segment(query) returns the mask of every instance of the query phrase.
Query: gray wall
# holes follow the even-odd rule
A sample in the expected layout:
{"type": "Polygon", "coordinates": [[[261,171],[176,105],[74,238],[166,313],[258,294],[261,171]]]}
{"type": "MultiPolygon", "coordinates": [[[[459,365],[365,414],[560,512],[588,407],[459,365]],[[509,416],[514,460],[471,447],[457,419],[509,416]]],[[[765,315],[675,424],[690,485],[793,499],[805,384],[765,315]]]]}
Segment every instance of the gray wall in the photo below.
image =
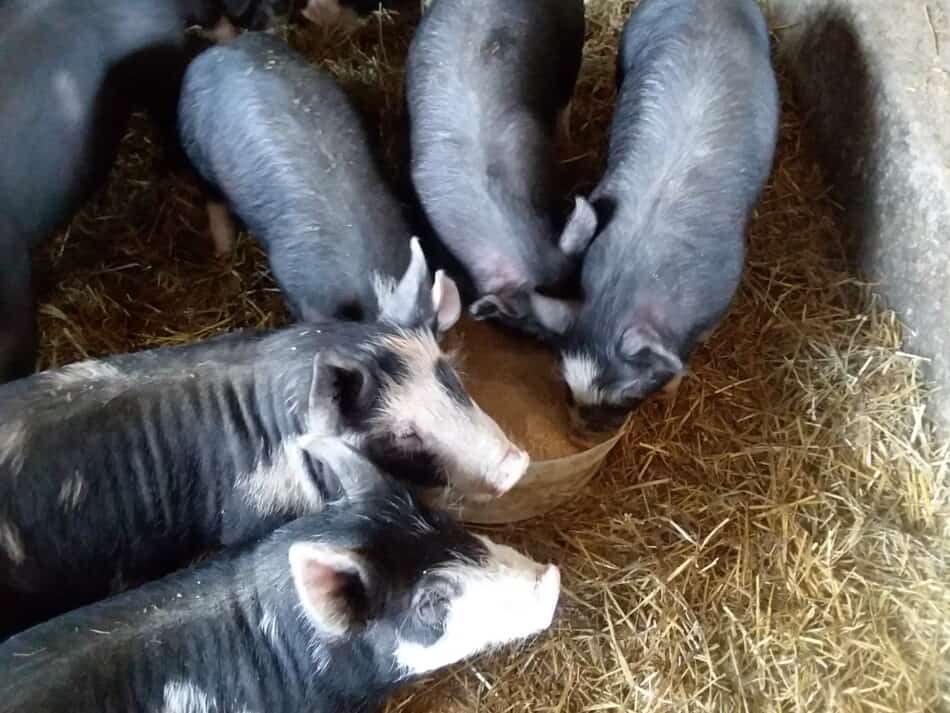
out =
{"type": "Polygon", "coordinates": [[[925,370],[937,389],[930,403],[932,416],[944,429],[950,427],[950,0],[771,0],[767,4],[782,59],[790,68],[811,128],[816,132],[821,158],[845,206],[854,237],[849,250],[861,274],[872,281],[907,326],[906,349],[930,359],[925,370]]]}

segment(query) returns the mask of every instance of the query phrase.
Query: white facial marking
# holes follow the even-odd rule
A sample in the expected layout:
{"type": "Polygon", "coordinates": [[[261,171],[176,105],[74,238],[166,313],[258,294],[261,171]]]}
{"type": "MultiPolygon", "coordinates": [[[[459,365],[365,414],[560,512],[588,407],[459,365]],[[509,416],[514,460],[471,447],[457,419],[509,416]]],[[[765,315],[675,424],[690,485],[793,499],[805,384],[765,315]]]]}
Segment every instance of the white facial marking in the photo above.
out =
{"type": "Polygon", "coordinates": [[[489,551],[488,561],[482,565],[458,563],[444,572],[460,586],[462,593],[451,601],[445,623],[444,634],[434,643],[428,646],[412,641],[397,640],[395,655],[397,663],[407,675],[418,675],[444,667],[477,653],[539,633],[550,626],[559,597],[560,575],[556,567],[541,565],[510,548],[480,537],[489,551]]]}
{"type": "Polygon", "coordinates": [[[24,458],[23,448],[26,442],[27,430],[24,422],[17,420],[0,425],[0,469],[7,469],[14,475],[21,470],[24,458]]]}
{"type": "Polygon", "coordinates": [[[172,681],[165,685],[163,691],[163,707],[160,713],[214,713],[217,709],[216,701],[195,685],[184,681],[172,681]]]}
{"type": "Polygon", "coordinates": [[[78,122],[82,116],[83,110],[82,101],[76,79],[70,74],[62,69],[53,74],[53,89],[65,118],[71,122],[78,122]]]}
{"type": "Polygon", "coordinates": [[[569,388],[576,403],[580,405],[596,405],[603,402],[604,395],[601,389],[594,385],[600,375],[600,368],[593,356],[583,353],[574,353],[563,356],[562,365],[562,375],[569,388]]]}
{"type": "Polygon", "coordinates": [[[382,412],[377,428],[391,432],[410,430],[417,434],[426,448],[437,456],[445,469],[450,483],[463,492],[505,491],[514,485],[526,471],[530,462],[528,454],[513,444],[494,420],[472,401],[463,405],[444,388],[437,377],[436,364],[444,355],[430,331],[421,330],[385,337],[381,346],[400,355],[408,368],[409,376],[402,384],[385,379],[382,412]]]}
{"type": "Polygon", "coordinates": [[[25,559],[25,552],[21,536],[17,527],[11,523],[4,522],[0,522],[0,548],[11,561],[15,565],[20,565],[25,559]]]}
{"type": "Polygon", "coordinates": [[[64,480],[60,489],[57,500],[61,508],[74,510],[81,504],[86,488],[86,482],[78,470],[64,480]]]}
{"type": "Polygon", "coordinates": [[[229,208],[225,203],[209,201],[206,206],[210,232],[214,248],[215,256],[219,258],[224,258],[230,255],[233,251],[237,230],[229,208]]]}

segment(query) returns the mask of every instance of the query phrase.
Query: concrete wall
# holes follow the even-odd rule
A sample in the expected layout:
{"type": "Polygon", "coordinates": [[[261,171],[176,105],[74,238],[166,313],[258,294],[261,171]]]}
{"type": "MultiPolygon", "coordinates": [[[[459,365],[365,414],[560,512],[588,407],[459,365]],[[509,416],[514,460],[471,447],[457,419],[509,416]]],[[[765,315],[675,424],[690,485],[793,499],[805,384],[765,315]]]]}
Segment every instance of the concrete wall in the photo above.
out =
{"type": "Polygon", "coordinates": [[[909,328],[905,348],[930,359],[926,372],[938,389],[931,401],[931,412],[938,424],[950,429],[950,0],[769,0],[770,20],[779,38],[781,59],[790,67],[811,127],[816,133],[822,160],[845,205],[854,236],[850,252],[861,274],[880,285],[879,290],[909,328]]]}

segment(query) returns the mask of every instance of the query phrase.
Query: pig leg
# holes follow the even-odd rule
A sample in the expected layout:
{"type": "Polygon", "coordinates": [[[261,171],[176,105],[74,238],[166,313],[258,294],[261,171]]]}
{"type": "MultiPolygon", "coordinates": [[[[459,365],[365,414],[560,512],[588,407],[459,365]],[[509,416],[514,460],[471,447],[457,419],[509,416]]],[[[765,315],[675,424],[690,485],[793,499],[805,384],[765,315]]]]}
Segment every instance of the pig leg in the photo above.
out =
{"type": "Polygon", "coordinates": [[[562,110],[558,113],[556,122],[557,134],[557,141],[563,146],[569,145],[571,140],[570,125],[570,121],[572,106],[572,101],[569,101],[562,110]]]}
{"type": "Polygon", "coordinates": [[[351,8],[341,6],[339,0],[309,0],[302,11],[302,15],[315,25],[328,29],[338,27],[346,33],[353,32],[359,25],[359,15],[351,8]]]}
{"type": "Polygon", "coordinates": [[[0,273],[0,383],[29,375],[35,368],[37,345],[37,335],[35,307],[31,273],[31,260],[26,240],[0,223],[0,252],[4,257],[0,273]]]}
{"type": "Polygon", "coordinates": [[[226,259],[233,251],[237,229],[228,206],[223,200],[216,198],[210,198],[206,205],[209,225],[209,229],[214,247],[216,259],[226,259]]]}
{"type": "Polygon", "coordinates": [[[226,43],[238,37],[239,31],[226,15],[222,15],[220,19],[212,27],[205,29],[201,29],[198,34],[208,40],[217,44],[226,43]]]}

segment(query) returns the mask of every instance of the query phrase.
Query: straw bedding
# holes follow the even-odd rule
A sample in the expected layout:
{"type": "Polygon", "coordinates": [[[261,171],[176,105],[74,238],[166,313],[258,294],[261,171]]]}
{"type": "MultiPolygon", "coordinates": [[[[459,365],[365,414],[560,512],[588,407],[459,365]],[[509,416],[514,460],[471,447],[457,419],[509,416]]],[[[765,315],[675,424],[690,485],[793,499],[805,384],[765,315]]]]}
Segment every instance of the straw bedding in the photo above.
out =
{"type": "MultiPolygon", "coordinates": [[[[931,436],[922,418],[922,390],[915,358],[901,352],[901,326],[843,266],[837,211],[808,148],[801,115],[786,93],[781,140],[772,180],[751,227],[747,274],[731,316],[698,355],[675,400],[653,402],[636,415],[631,435],[617,447],[605,470],[575,502],[543,519],[493,531],[494,536],[562,566],[565,586],[558,621],[551,632],[518,649],[480,658],[410,688],[392,703],[392,710],[417,711],[933,711],[950,710],[950,563],[946,450],[931,436]]],[[[282,306],[256,246],[244,236],[232,260],[214,263],[199,196],[190,184],[163,172],[143,122],[132,128],[111,183],[41,258],[43,365],[151,346],[180,343],[241,326],[271,326],[283,320],[282,306]]],[[[370,118],[374,138],[396,181],[404,184],[400,81],[412,16],[377,15],[352,37],[326,36],[305,28],[290,31],[292,41],[341,78],[370,118]]],[[[588,0],[588,44],[573,115],[573,137],[562,167],[580,190],[590,187],[601,165],[612,102],[615,41],[630,4],[613,0],[588,0]]]]}

